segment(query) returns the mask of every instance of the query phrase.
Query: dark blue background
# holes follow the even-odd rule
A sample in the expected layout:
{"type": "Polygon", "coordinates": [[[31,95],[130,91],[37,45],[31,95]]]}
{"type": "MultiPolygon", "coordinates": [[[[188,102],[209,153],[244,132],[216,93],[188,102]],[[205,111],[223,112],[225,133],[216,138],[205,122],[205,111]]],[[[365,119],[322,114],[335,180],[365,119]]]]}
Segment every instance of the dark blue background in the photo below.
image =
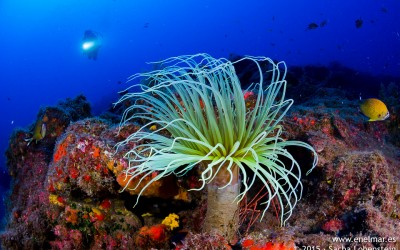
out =
{"type": "MultiPolygon", "coordinates": [[[[122,82],[131,74],[149,69],[145,62],[158,60],[177,55],[206,52],[215,57],[228,57],[230,53],[259,56],[268,56],[274,59],[286,61],[288,66],[310,64],[326,64],[337,61],[356,70],[378,74],[400,75],[400,1],[357,0],[304,0],[300,1],[288,0],[273,1],[261,0],[121,0],[74,0],[62,1],[40,0],[1,0],[0,5],[0,80],[1,84],[0,99],[0,148],[1,152],[0,165],[2,177],[5,167],[4,153],[12,130],[18,126],[25,127],[35,121],[39,107],[56,104],[59,100],[82,93],[89,99],[96,114],[109,107],[110,103],[118,98],[117,92],[128,86],[122,82]],[[81,51],[81,41],[85,29],[92,29],[103,36],[103,44],[97,61],[88,60],[81,51]],[[326,26],[307,31],[307,26],[313,22],[319,24],[324,21],[328,22],[326,26]],[[363,27],[356,29],[355,19],[363,19],[363,27]]],[[[1,178],[0,192],[7,187],[7,181],[1,178]]],[[[4,211],[1,206],[0,215],[4,211]]]]}

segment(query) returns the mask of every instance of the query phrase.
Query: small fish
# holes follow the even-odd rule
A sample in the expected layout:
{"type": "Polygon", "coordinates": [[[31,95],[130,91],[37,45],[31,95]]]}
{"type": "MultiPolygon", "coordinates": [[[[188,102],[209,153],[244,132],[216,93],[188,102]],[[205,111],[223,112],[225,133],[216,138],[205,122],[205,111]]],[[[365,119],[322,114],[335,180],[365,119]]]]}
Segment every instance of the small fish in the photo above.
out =
{"type": "Polygon", "coordinates": [[[313,22],[314,23],[311,23],[308,25],[306,30],[311,30],[315,29],[319,27],[319,25],[313,22]]]}
{"type": "Polygon", "coordinates": [[[323,27],[327,25],[327,20],[323,20],[320,24],[320,25],[318,26],[323,27]]]}
{"type": "Polygon", "coordinates": [[[363,20],[362,19],[358,19],[355,21],[355,25],[357,29],[362,27],[363,23],[363,20]]]}
{"type": "Polygon", "coordinates": [[[361,112],[366,116],[368,117],[370,122],[375,121],[381,121],[387,119],[389,116],[389,112],[386,105],[381,101],[377,99],[373,98],[371,98],[365,100],[361,102],[360,107],[361,112]]]}
{"type": "Polygon", "coordinates": [[[32,137],[24,140],[28,142],[27,146],[29,146],[32,141],[35,140],[36,143],[44,138],[46,134],[46,125],[43,121],[42,119],[38,119],[35,125],[35,128],[34,128],[32,137]]]}

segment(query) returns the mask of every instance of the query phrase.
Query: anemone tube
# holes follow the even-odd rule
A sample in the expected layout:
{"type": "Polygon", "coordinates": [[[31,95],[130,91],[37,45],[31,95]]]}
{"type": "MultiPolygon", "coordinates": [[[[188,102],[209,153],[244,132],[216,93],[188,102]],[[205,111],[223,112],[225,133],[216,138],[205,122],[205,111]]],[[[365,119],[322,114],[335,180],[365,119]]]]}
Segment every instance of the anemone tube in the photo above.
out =
{"type": "Polygon", "coordinates": [[[197,166],[201,171],[200,179],[202,186],[196,190],[201,190],[207,186],[208,194],[208,207],[203,230],[212,233],[219,233],[230,239],[234,238],[239,227],[238,210],[239,203],[257,180],[264,185],[268,194],[262,218],[274,199],[279,202],[281,226],[285,224],[302,194],[301,171],[299,164],[286,149],[287,146],[299,146],[310,150],[315,158],[308,173],[317,165],[317,154],[311,146],[301,141],[286,141],[281,138],[282,127],[279,123],[293,103],[291,99],[285,100],[286,82],[286,66],[284,62],[274,63],[270,58],[249,56],[234,62],[224,59],[214,59],[206,53],[174,57],[158,62],[162,69],[132,75],[127,81],[142,80],[128,88],[141,87],[141,92],[126,93],[117,103],[130,99],[135,100],[134,104],[130,106],[124,111],[120,126],[137,119],[145,120],[146,124],[123,141],[117,144],[117,151],[122,146],[132,142],[136,143],[125,155],[129,162],[129,167],[126,172],[126,179],[141,178],[136,187],[149,176],[156,172],[156,176],[144,186],[137,197],[136,205],[141,194],[151,183],[171,174],[182,176],[197,166]],[[257,95],[253,109],[247,109],[240,82],[233,65],[243,60],[250,60],[256,64],[259,72],[259,82],[251,84],[251,88],[257,95]],[[171,136],[160,135],[160,130],[167,130],[171,136]],[[264,73],[260,63],[268,64],[268,68],[264,73]],[[154,131],[147,129],[154,125],[158,128],[154,131]],[[264,80],[264,75],[268,76],[268,80],[264,80]]]}

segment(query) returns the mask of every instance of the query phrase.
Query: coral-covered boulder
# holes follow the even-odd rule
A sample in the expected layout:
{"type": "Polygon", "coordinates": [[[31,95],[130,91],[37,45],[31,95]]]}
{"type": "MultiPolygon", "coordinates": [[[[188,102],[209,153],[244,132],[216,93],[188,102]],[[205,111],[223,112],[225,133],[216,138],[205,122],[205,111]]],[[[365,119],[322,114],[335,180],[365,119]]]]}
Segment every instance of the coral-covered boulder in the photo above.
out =
{"type": "Polygon", "coordinates": [[[13,179],[11,192],[9,198],[8,204],[9,212],[6,231],[1,233],[0,238],[4,249],[45,249],[49,247],[48,235],[51,235],[51,229],[49,226],[49,194],[46,188],[46,178],[49,164],[53,150],[55,141],[64,131],[70,122],[90,116],[90,105],[83,96],[79,96],[73,99],[68,99],[57,106],[53,107],[47,107],[40,110],[37,120],[28,130],[24,129],[16,129],[11,136],[8,148],[6,152],[8,172],[13,179]],[[45,131],[36,131],[34,128],[45,129],[45,131]],[[34,137],[37,132],[41,136],[34,137]]]}
{"type": "Polygon", "coordinates": [[[106,121],[97,119],[86,119],[77,122],[69,126],[65,133],[58,142],[55,147],[52,161],[49,167],[48,178],[47,182],[49,191],[62,196],[71,196],[71,193],[79,194],[83,194],[89,197],[97,196],[98,197],[106,197],[111,194],[115,194],[118,190],[113,172],[114,168],[119,164],[126,164],[122,157],[115,156],[113,147],[115,143],[111,138],[104,137],[102,133],[111,127],[106,121]]]}

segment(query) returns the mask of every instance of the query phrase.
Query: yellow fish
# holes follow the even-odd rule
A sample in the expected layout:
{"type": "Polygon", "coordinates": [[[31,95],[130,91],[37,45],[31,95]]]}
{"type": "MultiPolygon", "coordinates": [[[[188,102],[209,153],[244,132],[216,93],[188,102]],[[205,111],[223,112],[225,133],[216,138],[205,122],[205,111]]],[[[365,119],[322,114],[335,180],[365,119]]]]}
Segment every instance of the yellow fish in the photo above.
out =
{"type": "Polygon", "coordinates": [[[38,119],[35,125],[35,128],[34,128],[32,137],[24,140],[28,142],[27,145],[28,146],[29,146],[31,142],[35,140],[36,143],[44,138],[46,134],[46,125],[43,121],[42,119],[38,119]]]}
{"type": "Polygon", "coordinates": [[[383,102],[379,100],[374,98],[370,98],[363,101],[360,105],[360,109],[363,114],[369,118],[368,122],[369,121],[379,121],[387,119],[389,116],[389,112],[386,106],[383,102]]]}

